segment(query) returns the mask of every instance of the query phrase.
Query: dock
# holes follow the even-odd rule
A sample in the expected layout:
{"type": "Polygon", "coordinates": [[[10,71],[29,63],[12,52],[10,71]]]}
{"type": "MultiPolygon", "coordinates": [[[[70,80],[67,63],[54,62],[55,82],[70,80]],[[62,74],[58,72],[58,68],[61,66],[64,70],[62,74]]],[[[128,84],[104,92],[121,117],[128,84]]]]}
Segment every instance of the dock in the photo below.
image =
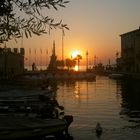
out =
{"type": "Polygon", "coordinates": [[[49,72],[45,71],[47,72],[43,71],[45,72],[41,71],[43,72],[35,71],[28,71],[26,72],[25,72],[23,76],[22,75],[21,79],[26,80],[59,80],[57,81],[62,80],[94,80],[96,79],[96,75],[92,72],[79,71],[75,72],[77,71],[55,71],[49,72]]]}

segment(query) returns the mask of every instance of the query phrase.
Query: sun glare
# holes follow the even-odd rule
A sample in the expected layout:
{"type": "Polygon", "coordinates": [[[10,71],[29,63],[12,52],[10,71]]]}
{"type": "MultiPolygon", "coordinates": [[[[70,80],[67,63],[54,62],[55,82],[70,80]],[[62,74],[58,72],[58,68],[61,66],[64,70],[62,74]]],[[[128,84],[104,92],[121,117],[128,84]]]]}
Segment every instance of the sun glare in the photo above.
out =
{"type": "Polygon", "coordinates": [[[74,68],[75,71],[78,71],[78,67],[77,64],[74,68]]]}
{"type": "Polygon", "coordinates": [[[72,50],[71,56],[72,58],[76,58],[78,54],[79,56],[81,54],[80,51],[76,50],[75,50],[73,52],[72,50]]]}

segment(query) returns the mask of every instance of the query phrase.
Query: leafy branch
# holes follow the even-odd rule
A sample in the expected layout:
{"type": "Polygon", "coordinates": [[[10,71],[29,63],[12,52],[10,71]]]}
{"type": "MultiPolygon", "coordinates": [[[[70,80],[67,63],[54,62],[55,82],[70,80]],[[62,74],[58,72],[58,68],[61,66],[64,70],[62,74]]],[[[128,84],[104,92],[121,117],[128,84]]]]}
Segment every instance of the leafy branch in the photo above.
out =
{"type": "Polygon", "coordinates": [[[67,26],[67,24],[62,24],[62,20],[59,22],[55,23],[53,18],[50,18],[50,17],[43,14],[44,11],[49,9],[51,8],[55,8],[53,9],[58,10],[58,7],[65,7],[66,4],[70,2],[69,1],[63,0],[1,0],[0,3],[0,43],[10,40],[14,38],[22,38],[20,37],[25,36],[27,37],[25,38],[32,37],[32,34],[38,35],[47,34],[46,30],[49,26],[49,29],[58,28],[62,29],[63,28],[64,28],[68,30],[70,29],[67,26]]]}

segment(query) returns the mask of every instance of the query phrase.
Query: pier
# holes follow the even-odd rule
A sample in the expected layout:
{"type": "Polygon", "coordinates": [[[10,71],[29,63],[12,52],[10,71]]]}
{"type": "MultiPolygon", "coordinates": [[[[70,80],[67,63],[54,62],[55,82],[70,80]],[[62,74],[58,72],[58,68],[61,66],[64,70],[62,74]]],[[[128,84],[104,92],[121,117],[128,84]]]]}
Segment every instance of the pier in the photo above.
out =
{"type": "Polygon", "coordinates": [[[60,80],[96,80],[96,75],[92,72],[86,72],[82,71],[78,72],[74,71],[28,71],[24,73],[22,77],[21,75],[21,79],[24,78],[22,79],[37,80],[41,79],[44,80],[53,80],[51,79],[60,80]]]}

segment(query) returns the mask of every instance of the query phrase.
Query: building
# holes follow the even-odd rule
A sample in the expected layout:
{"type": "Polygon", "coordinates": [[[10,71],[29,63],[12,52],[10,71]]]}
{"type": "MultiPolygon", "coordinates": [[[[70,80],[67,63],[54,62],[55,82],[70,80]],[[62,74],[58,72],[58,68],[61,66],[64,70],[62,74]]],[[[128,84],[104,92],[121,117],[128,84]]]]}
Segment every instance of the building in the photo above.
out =
{"type": "Polygon", "coordinates": [[[121,37],[121,58],[119,60],[118,66],[121,67],[122,72],[129,73],[140,73],[140,28],[120,35],[121,37]]]}
{"type": "Polygon", "coordinates": [[[19,48],[14,48],[13,50],[10,48],[0,48],[0,77],[1,79],[6,78],[11,78],[18,75],[23,74],[24,70],[24,52],[25,54],[24,48],[20,48],[20,52],[18,49],[19,48]]]}

